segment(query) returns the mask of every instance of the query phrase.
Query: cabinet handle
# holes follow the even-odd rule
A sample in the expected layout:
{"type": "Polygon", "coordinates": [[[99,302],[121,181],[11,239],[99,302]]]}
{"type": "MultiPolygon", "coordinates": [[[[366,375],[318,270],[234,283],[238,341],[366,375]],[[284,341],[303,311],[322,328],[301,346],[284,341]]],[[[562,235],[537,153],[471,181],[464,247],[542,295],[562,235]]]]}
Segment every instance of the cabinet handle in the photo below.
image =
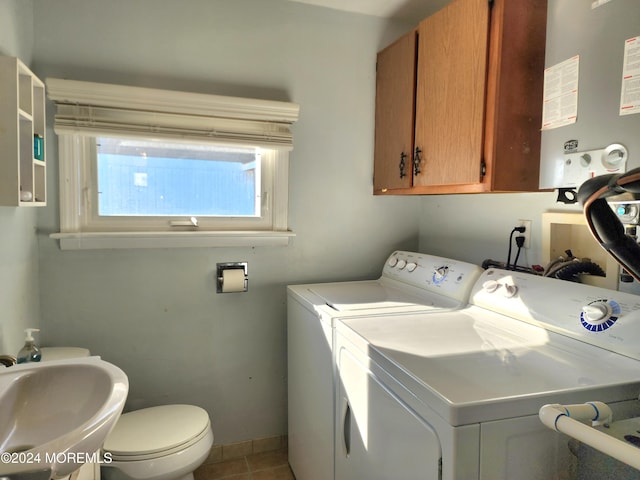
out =
{"type": "Polygon", "coordinates": [[[405,161],[407,157],[407,153],[401,152],[399,167],[400,173],[400,177],[401,179],[405,177],[406,175],[406,165],[405,161]]]}
{"type": "Polygon", "coordinates": [[[346,454],[347,458],[350,454],[351,446],[351,409],[349,404],[347,400],[345,413],[343,423],[343,437],[346,454]]]}
{"type": "Polygon", "coordinates": [[[413,173],[415,177],[421,173],[420,166],[422,160],[421,156],[422,150],[418,147],[416,147],[415,150],[413,164],[413,173]]]}

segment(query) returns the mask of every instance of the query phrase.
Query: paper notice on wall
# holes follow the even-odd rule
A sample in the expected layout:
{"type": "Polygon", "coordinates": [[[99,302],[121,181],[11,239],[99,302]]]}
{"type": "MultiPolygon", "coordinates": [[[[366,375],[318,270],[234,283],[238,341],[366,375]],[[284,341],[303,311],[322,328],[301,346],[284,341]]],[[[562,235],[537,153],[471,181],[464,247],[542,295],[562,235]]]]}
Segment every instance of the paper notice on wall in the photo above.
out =
{"type": "Polygon", "coordinates": [[[579,56],[576,56],[544,70],[544,88],[543,107],[542,130],[548,130],[575,123],[577,119],[579,68],[579,56]]]}
{"type": "Polygon", "coordinates": [[[625,43],[622,81],[620,107],[620,115],[627,115],[640,113],[640,37],[629,38],[625,43]]]}

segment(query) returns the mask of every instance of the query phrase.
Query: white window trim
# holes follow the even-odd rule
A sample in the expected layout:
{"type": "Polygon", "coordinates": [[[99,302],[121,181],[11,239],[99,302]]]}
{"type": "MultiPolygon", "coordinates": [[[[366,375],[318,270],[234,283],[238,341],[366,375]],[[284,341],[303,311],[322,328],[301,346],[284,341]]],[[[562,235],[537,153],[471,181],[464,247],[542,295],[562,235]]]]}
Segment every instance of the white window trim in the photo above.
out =
{"type": "Polygon", "coordinates": [[[285,246],[295,234],[288,229],[288,173],[289,151],[294,147],[290,126],[298,119],[299,105],[291,103],[239,98],[55,79],[46,79],[48,96],[57,104],[54,128],[59,137],[60,205],[60,232],[49,235],[59,240],[61,249],[150,248],[189,247],[285,246]],[[83,230],[81,219],[80,187],[78,173],[89,144],[86,138],[104,135],[131,136],[133,131],[134,136],[147,135],[156,138],[188,140],[243,145],[256,145],[272,151],[274,185],[271,202],[273,222],[270,230],[147,232],[96,232],[83,230]]]}

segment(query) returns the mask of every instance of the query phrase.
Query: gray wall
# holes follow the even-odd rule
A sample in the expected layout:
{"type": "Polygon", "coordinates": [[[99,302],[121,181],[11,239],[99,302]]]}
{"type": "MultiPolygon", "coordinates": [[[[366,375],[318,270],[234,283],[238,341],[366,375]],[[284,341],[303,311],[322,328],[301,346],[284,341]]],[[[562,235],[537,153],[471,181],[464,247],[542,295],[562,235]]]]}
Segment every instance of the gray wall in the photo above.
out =
{"type": "Polygon", "coordinates": [[[301,106],[300,120],[294,126],[295,144],[290,167],[290,226],[297,235],[288,247],[62,252],[48,234],[58,229],[57,182],[57,147],[51,130],[47,150],[50,204],[40,215],[40,277],[43,337],[46,344],[82,346],[123,368],[130,377],[128,408],[182,402],[205,406],[213,420],[217,444],[286,433],[286,284],[379,276],[383,260],[394,248],[417,249],[419,198],[373,197],[371,190],[376,52],[409,27],[377,19],[278,0],[34,0],[34,69],[41,78],[50,76],[298,102],[301,106]],[[214,282],[215,262],[249,261],[249,293],[216,295],[214,282]]]}
{"type": "Polygon", "coordinates": [[[574,124],[543,132],[541,183],[543,187],[552,187],[557,164],[562,165],[565,141],[578,140],[578,151],[601,149],[613,143],[621,143],[627,148],[629,155],[627,170],[640,166],[640,114],[620,116],[619,112],[625,40],[640,35],[640,3],[636,0],[617,0],[593,9],[590,2],[579,0],[550,0],[549,7],[546,58],[546,66],[550,67],[579,54],[580,71],[578,101],[578,117],[574,124]]]}
{"type": "MultiPolygon", "coordinates": [[[[38,278],[38,255],[36,229],[37,211],[31,208],[0,207],[0,354],[16,355],[24,340],[24,329],[28,327],[36,327],[40,325],[38,278]]],[[[18,57],[29,66],[33,44],[32,0],[0,0],[0,54],[18,57]]],[[[5,157],[0,153],[0,161],[17,161],[5,157]]]]}
{"type": "Polygon", "coordinates": [[[541,193],[460,195],[426,196],[421,198],[420,229],[420,251],[427,252],[480,264],[486,259],[506,262],[509,243],[509,235],[519,219],[532,220],[531,248],[523,250],[518,265],[542,264],[542,213],[546,211],[579,210],[578,207],[558,207],[555,202],[555,193],[541,193]]]}

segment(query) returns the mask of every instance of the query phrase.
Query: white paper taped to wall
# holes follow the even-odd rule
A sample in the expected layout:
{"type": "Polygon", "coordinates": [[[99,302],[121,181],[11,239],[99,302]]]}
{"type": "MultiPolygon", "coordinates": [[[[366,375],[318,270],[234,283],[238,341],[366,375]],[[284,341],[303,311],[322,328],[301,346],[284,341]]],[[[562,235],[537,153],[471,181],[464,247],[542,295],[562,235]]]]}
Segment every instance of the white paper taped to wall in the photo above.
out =
{"type": "Polygon", "coordinates": [[[245,291],[245,275],[243,269],[225,269],[222,273],[222,292],[225,293],[237,292],[241,292],[245,291]]]}
{"type": "Polygon", "coordinates": [[[542,130],[548,130],[575,123],[577,118],[579,70],[579,54],[571,58],[551,67],[545,69],[544,74],[544,88],[542,130]]]}
{"type": "Polygon", "coordinates": [[[624,51],[624,60],[622,81],[620,107],[620,115],[627,115],[640,113],[640,37],[634,37],[626,40],[624,51]]]}

